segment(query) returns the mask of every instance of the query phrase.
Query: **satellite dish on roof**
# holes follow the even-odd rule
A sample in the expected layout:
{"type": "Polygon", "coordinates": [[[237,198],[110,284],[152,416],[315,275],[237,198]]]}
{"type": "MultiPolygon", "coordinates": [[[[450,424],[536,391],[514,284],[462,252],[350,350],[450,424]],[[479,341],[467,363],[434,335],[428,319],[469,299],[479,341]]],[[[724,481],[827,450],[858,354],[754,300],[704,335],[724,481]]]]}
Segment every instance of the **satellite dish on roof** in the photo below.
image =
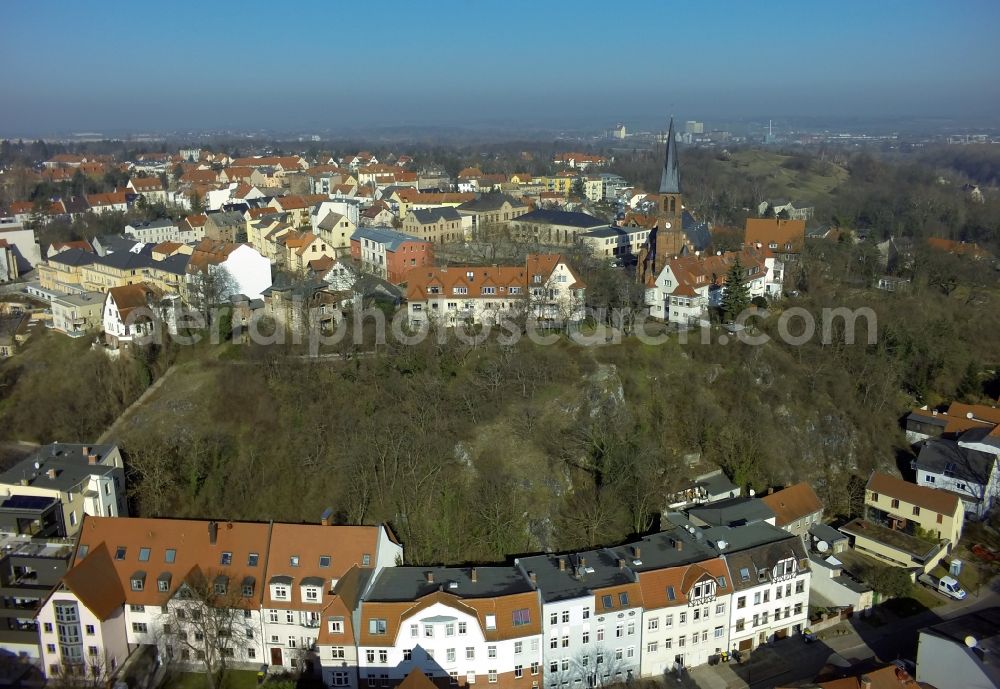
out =
{"type": "Polygon", "coordinates": [[[750,488],[752,489],[749,489],[748,493],[750,497],[754,497],[756,493],[754,489],[750,488]]]}
{"type": "Polygon", "coordinates": [[[966,417],[968,419],[973,419],[974,417],[974,416],[973,412],[969,411],[971,412],[967,412],[966,417]]]}
{"type": "Polygon", "coordinates": [[[822,540],[817,543],[817,550],[821,553],[826,553],[829,549],[829,544],[825,541],[822,540]]]}
{"type": "Polygon", "coordinates": [[[34,463],[34,467],[36,470],[41,468],[41,463],[37,461],[35,462],[34,463]]]}
{"type": "Polygon", "coordinates": [[[976,648],[978,643],[977,639],[971,635],[967,635],[964,640],[965,645],[970,648],[976,648]]]}

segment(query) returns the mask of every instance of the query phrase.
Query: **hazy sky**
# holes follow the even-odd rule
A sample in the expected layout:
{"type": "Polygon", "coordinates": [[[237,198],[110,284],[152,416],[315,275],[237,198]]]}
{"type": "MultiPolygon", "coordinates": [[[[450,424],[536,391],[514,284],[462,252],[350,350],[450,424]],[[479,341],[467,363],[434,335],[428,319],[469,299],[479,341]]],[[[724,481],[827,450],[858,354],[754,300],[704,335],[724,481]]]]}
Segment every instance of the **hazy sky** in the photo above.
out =
{"type": "Polygon", "coordinates": [[[512,0],[506,3],[471,0],[341,1],[209,0],[95,1],[5,0],[0,6],[5,35],[0,43],[0,135],[54,132],[236,127],[294,129],[375,125],[481,124],[599,126],[676,114],[681,118],[737,118],[753,116],[1000,116],[999,1],[868,0],[864,1],[658,1],[512,0]]]}

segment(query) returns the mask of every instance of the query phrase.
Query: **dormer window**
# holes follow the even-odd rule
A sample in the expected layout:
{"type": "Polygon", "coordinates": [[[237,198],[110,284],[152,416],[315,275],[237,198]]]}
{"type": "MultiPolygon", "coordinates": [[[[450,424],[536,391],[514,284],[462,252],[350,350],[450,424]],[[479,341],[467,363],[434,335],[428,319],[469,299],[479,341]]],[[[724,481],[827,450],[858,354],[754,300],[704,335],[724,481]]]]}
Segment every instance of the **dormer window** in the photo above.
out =
{"type": "Polygon", "coordinates": [[[145,572],[140,571],[133,574],[130,579],[131,585],[131,589],[134,591],[144,591],[144,584],[146,576],[145,572]]]}
{"type": "Polygon", "coordinates": [[[330,633],[334,633],[338,634],[343,633],[344,629],[344,617],[333,617],[328,620],[328,629],[330,633]]]}
{"type": "Polygon", "coordinates": [[[215,578],[214,585],[214,592],[218,595],[225,595],[228,590],[228,576],[220,575],[215,578]]]}
{"type": "Polygon", "coordinates": [[[248,598],[253,596],[255,587],[255,581],[253,577],[244,577],[241,587],[241,592],[244,597],[248,598]]]}
{"type": "Polygon", "coordinates": [[[158,576],[157,581],[157,588],[159,592],[164,593],[169,592],[171,579],[171,575],[168,571],[158,576]]]}

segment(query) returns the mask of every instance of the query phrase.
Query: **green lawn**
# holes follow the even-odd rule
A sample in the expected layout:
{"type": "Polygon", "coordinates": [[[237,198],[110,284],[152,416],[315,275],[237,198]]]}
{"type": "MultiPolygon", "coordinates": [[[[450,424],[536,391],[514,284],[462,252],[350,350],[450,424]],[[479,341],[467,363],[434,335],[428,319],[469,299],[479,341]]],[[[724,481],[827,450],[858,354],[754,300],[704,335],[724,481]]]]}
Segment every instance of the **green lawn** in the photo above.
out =
{"type": "MultiPolygon", "coordinates": [[[[163,684],[163,689],[208,689],[204,673],[190,672],[181,672],[173,675],[163,684]]],[[[255,689],[257,685],[257,671],[245,670],[228,670],[221,685],[215,689],[255,689]]]]}

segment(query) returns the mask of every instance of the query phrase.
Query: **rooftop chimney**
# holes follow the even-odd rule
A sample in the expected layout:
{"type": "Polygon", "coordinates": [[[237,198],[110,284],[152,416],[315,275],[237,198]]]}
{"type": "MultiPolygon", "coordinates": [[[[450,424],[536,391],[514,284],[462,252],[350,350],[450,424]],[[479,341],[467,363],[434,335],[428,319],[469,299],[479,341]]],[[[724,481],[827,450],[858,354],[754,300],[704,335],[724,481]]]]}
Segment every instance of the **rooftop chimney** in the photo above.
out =
{"type": "Polygon", "coordinates": [[[767,494],[769,495],[773,494],[774,490],[774,488],[770,486],[769,486],[767,490],[767,494]]]}
{"type": "Polygon", "coordinates": [[[533,571],[528,571],[527,573],[532,585],[535,586],[537,583],[537,576],[535,572],[533,571]]]}
{"type": "Polygon", "coordinates": [[[625,559],[621,558],[617,558],[617,564],[619,569],[624,569],[625,565],[625,559]]]}
{"type": "Polygon", "coordinates": [[[214,521],[210,521],[208,525],[208,529],[210,542],[211,545],[215,545],[217,541],[218,523],[214,521]]]}
{"type": "Polygon", "coordinates": [[[675,548],[678,552],[683,550],[683,541],[679,539],[675,539],[675,548]]]}
{"type": "Polygon", "coordinates": [[[581,556],[579,558],[579,565],[582,567],[586,567],[586,561],[585,557],[581,556]]]}
{"type": "Polygon", "coordinates": [[[470,578],[472,583],[476,583],[478,580],[478,576],[477,569],[476,567],[472,567],[470,571],[470,578]]]}
{"type": "Polygon", "coordinates": [[[88,446],[83,446],[82,449],[82,454],[87,457],[90,453],[91,448],[88,446]]]}
{"type": "Polygon", "coordinates": [[[633,551],[633,557],[636,559],[640,558],[641,554],[641,550],[639,545],[634,545],[632,549],[633,551]]]}
{"type": "Polygon", "coordinates": [[[98,464],[98,455],[94,454],[90,454],[87,456],[88,464],[90,465],[94,465],[98,464]]]}
{"type": "Polygon", "coordinates": [[[46,473],[49,479],[55,479],[57,475],[57,470],[54,468],[49,468],[46,473]]]}
{"type": "Polygon", "coordinates": [[[426,583],[434,583],[434,575],[432,571],[428,571],[426,572],[425,573],[425,577],[426,583]]]}
{"type": "Polygon", "coordinates": [[[558,562],[559,570],[563,573],[566,569],[566,561],[565,557],[561,556],[558,558],[558,562]]]}
{"type": "Polygon", "coordinates": [[[859,677],[860,688],[865,689],[871,689],[872,685],[872,681],[869,675],[864,674],[859,677]]]}

